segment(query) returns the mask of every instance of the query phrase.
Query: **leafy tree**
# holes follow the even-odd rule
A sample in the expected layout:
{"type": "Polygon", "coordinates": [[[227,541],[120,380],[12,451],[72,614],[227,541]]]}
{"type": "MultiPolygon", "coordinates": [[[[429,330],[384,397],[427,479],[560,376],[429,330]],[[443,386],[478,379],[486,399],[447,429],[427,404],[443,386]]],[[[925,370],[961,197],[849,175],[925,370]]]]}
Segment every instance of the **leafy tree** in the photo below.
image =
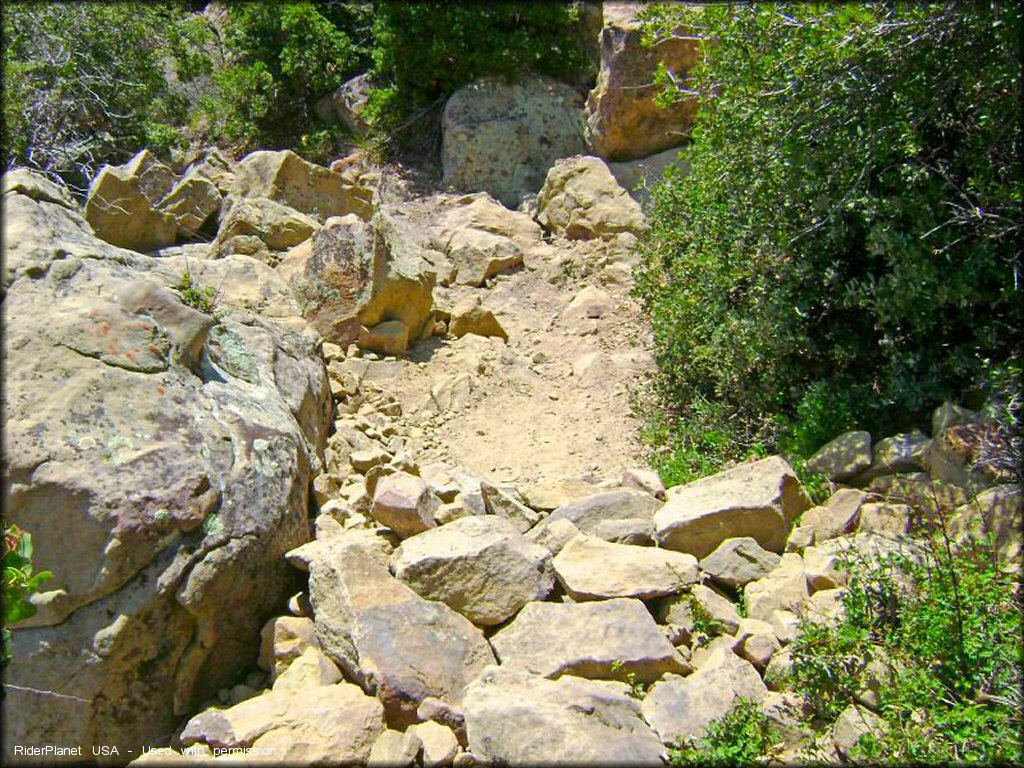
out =
{"type": "Polygon", "coordinates": [[[638,277],[638,292],[651,316],[664,395],[681,414],[700,399],[724,402],[759,434],[784,430],[798,413],[821,421],[804,425],[796,443],[824,441],[852,422],[889,434],[920,422],[931,407],[976,385],[985,366],[1017,358],[1022,316],[1019,294],[1021,263],[1020,53],[1021,9],[1017,3],[966,4],[736,4],[687,10],[668,4],[648,11],[651,37],[678,33],[682,21],[691,33],[713,40],[691,80],[663,71],[667,99],[698,93],[702,105],[687,156],[691,172],[670,174],[655,192],[651,231],[638,277]]]}

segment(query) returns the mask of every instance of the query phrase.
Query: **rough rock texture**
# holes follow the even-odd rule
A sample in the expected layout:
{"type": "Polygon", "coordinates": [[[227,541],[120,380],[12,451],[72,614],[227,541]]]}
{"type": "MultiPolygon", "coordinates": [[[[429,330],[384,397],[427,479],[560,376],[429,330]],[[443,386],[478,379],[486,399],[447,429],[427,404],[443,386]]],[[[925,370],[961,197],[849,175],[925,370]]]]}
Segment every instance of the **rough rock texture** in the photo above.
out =
{"type": "Polygon", "coordinates": [[[1021,533],[1024,498],[1020,484],[1003,484],[984,490],[969,502],[959,508],[949,521],[950,536],[961,539],[968,538],[980,539],[987,534],[994,535],[996,548],[1000,561],[1010,568],[1020,568],[1022,557],[1022,540],[1021,533]]]}
{"type": "Polygon", "coordinates": [[[543,184],[547,171],[557,159],[583,152],[583,116],[575,91],[569,86],[545,77],[532,77],[519,83],[507,84],[498,80],[482,80],[463,87],[450,97],[444,109],[442,156],[445,183],[463,191],[487,191],[508,207],[515,208],[525,194],[537,192],[543,184]]]}
{"type": "Polygon", "coordinates": [[[390,528],[401,538],[407,538],[423,532],[437,525],[433,515],[440,503],[424,480],[418,477],[405,472],[397,472],[380,480],[375,488],[371,513],[375,520],[390,528]]]}
{"type": "Polygon", "coordinates": [[[460,706],[465,686],[489,664],[495,663],[493,653],[479,630],[463,617],[442,603],[425,600],[388,572],[386,559],[365,548],[348,544],[342,537],[323,541],[309,561],[310,591],[318,637],[325,653],[342,669],[347,679],[354,680],[383,702],[389,725],[404,726],[417,721],[416,709],[425,698],[433,696],[453,706],[460,706]]]}
{"type": "Polygon", "coordinates": [[[443,602],[479,626],[490,626],[504,622],[530,601],[544,600],[554,583],[549,550],[527,541],[509,521],[492,515],[466,517],[408,539],[396,550],[392,560],[395,575],[425,598],[443,602]]]}
{"type": "Polygon", "coordinates": [[[586,133],[589,145],[600,156],[609,160],[627,160],[644,157],[681,144],[688,134],[696,112],[696,100],[684,98],[668,110],[655,106],[654,99],[660,88],[654,81],[655,72],[662,61],[679,80],[697,63],[699,50],[698,41],[671,39],[650,48],[641,44],[641,28],[636,16],[639,4],[605,2],[604,7],[604,25],[601,38],[601,62],[597,83],[587,99],[586,133]]]}
{"type": "Polygon", "coordinates": [[[853,531],[857,526],[861,509],[868,497],[863,491],[850,488],[842,488],[830,497],[824,504],[807,510],[800,519],[801,526],[811,528],[814,533],[814,540],[818,543],[853,531]]]}
{"type": "Polygon", "coordinates": [[[631,490],[617,490],[587,496],[560,506],[552,512],[543,524],[548,525],[559,519],[567,520],[575,525],[582,533],[594,534],[596,526],[603,520],[630,519],[651,519],[660,505],[659,501],[649,494],[641,491],[631,490]]]}
{"type": "Polygon", "coordinates": [[[615,597],[631,597],[646,599],[677,593],[697,580],[697,561],[693,556],[657,548],[610,543],[595,537],[582,535],[566,543],[553,562],[555,572],[566,593],[576,601],[599,600],[615,597]]]}
{"type": "Polygon", "coordinates": [[[183,305],[171,291],[184,264],[179,257],[150,258],[100,242],[74,210],[15,193],[5,195],[4,432],[5,518],[33,534],[37,566],[55,573],[37,597],[40,612],[13,635],[16,664],[6,669],[5,682],[60,693],[63,698],[8,691],[3,744],[81,742],[141,746],[171,732],[177,717],[222,687],[236,683],[239,672],[257,656],[260,626],[296,589],[282,554],[308,539],[308,491],[311,464],[320,460],[330,419],[329,390],[316,336],[299,317],[285,323],[232,309],[218,322],[183,305]]]}
{"type": "Polygon", "coordinates": [[[612,237],[622,232],[641,233],[647,226],[641,206],[617,182],[606,165],[599,157],[577,156],[557,161],[548,173],[537,199],[538,211],[537,220],[547,231],[573,239],[589,240],[595,238],[612,237]]]}
{"type": "Polygon", "coordinates": [[[700,567],[718,583],[731,587],[742,587],[747,583],[765,576],[778,565],[781,556],[763,549],[753,538],[747,537],[725,539],[711,554],[700,561],[700,567]]]}
{"type": "Polygon", "coordinates": [[[508,335],[502,327],[493,312],[480,305],[479,297],[461,302],[452,310],[449,333],[457,338],[470,334],[488,337],[498,337],[504,341],[508,341],[508,335]]]}
{"type": "Polygon", "coordinates": [[[797,612],[803,602],[808,596],[806,577],[801,556],[794,553],[785,553],[776,569],[763,578],[749,583],[743,588],[748,617],[769,621],[776,610],[788,610],[797,612]]]}
{"type": "Polygon", "coordinates": [[[631,599],[614,599],[600,602],[577,604],[538,602],[528,604],[511,623],[491,637],[491,643],[503,666],[520,669],[552,678],[567,674],[581,677],[625,680],[631,672],[641,682],[652,682],[668,672],[684,673],[688,669],[640,601],[631,599]]]}
{"type": "Polygon", "coordinates": [[[290,150],[278,151],[263,151],[250,153],[237,164],[232,192],[235,196],[264,197],[320,219],[352,213],[368,220],[372,214],[372,196],[371,191],[351,184],[339,174],[306,161],[290,150]]]}
{"type": "Polygon", "coordinates": [[[197,234],[205,223],[220,210],[222,200],[220,192],[215,184],[197,171],[193,170],[184,176],[157,205],[158,209],[172,216],[180,228],[188,234],[197,234]]]}
{"type": "Polygon", "coordinates": [[[218,249],[225,251],[231,250],[232,240],[245,237],[254,238],[273,251],[282,251],[297,245],[308,239],[319,226],[315,220],[297,210],[267,198],[253,197],[236,197],[231,202],[220,225],[215,243],[218,249]]]}
{"type": "Polygon", "coordinates": [[[838,482],[848,480],[868,468],[872,463],[871,434],[865,431],[851,431],[838,436],[820,449],[806,461],[808,470],[813,473],[824,473],[832,480],[838,482]]]}
{"type": "Polygon", "coordinates": [[[0,183],[0,192],[5,195],[9,193],[19,193],[37,201],[54,203],[70,209],[77,208],[70,192],[64,185],[24,168],[15,168],[5,172],[0,183]]]}
{"type": "Polygon", "coordinates": [[[154,208],[173,178],[171,170],[155,159],[148,150],[144,150],[122,166],[104,166],[91,183],[84,210],[85,219],[99,238],[115,246],[145,252],[173,244],[177,236],[178,226],[174,216],[154,208]]]}
{"type": "Polygon", "coordinates": [[[655,514],[656,535],[660,546],[690,553],[699,558],[705,557],[727,538],[753,537],[763,549],[782,553],[792,521],[810,506],[810,501],[793,471],[781,457],[774,456],[763,460],[738,466],[720,473],[668,491],[665,505],[655,514]]]}
{"type": "Polygon", "coordinates": [[[862,736],[872,734],[878,737],[886,725],[880,717],[864,707],[853,704],[844,709],[832,727],[832,744],[839,759],[845,762],[855,761],[857,756],[857,745],[862,736]]]}
{"type": "Polygon", "coordinates": [[[697,671],[686,678],[670,676],[654,685],[649,691],[642,704],[645,719],[666,743],[680,744],[687,738],[702,736],[711,722],[725,714],[732,706],[735,699],[740,697],[759,702],[767,693],[767,689],[753,665],[737,656],[726,647],[715,651],[697,671]]]}
{"type": "Polygon", "coordinates": [[[333,94],[332,103],[338,119],[345,128],[355,136],[364,136],[370,127],[361,114],[368,102],[372,83],[369,74],[360,74],[348,80],[333,94]]]}
{"type": "Polygon", "coordinates": [[[465,700],[466,724],[470,751],[487,763],[514,765],[662,765],[666,751],[643,720],[638,702],[628,696],[628,688],[622,683],[585,680],[571,676],[548,680],[522,671],[492,666],[468,687],[465,700]]]}

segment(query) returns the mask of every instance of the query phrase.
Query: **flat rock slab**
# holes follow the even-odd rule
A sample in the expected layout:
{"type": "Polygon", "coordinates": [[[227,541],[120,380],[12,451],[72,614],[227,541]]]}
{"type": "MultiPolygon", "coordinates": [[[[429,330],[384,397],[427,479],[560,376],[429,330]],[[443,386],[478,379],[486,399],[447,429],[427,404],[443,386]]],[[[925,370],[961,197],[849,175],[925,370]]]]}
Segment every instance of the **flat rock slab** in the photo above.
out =
{"type": "Polygon", "coordinates": [[[535,602],[527,605],[511,623],[491,637],[491,643],[503,666],[519,669],[551,678],[566,674],[589,678],[626,680],[632,672],[640,682],[652,682],[668,672],[684,673],[688,668],[640,601],[622,598],[593,603],[569,604],[535,602]]]}
{"type": "Polygon", "coordinates": [[[566,519],[573,523],[583,533],[594,535],[596,526],[603,520],[643,518],[651,519],[661,503],[651,495],[642,491],[625,489],[594,494],[568,503],[555,509],[547,519],[548,524],[558,519],[566,519]]]}
{"type": "Polygon", "coordinates": [[[781,556],[763,549],[752,537],[741,537],[726,540],[709,555],[700,561],[700,567],[717,582],[735,588],[765,576],[778,565],[781,556]]]}
{"type": "Polygon", "coordinates": [[[544,599],[554,584],[550,551],[526,540],[511,522],[493,515],[465,517],[408,539],[395,552],[392,563],[396,577],[406,583],[425,599],[442,601],[480,627],[503,623],[529,602],[544,599]]]}
{"type": "Polygon", "coordinates": [[[519,670],[491,666],[466,689],[465,706],[469,751],[488,764],[521,765],[644,765],[661,766],[666,757],[664,748],[642,718],[639,703],[628,696],[628,688],[622,683],[586,680],[571,676],[550,680],[519,670]]]}
{"type": "Polygon", "coordinates": [[[657,548],[612,543],[593,537],[582,535],[568,542],[554,559],[555,573],[568,594],[576,601],[599,600],[616,597],[632,597],[645,599],[678,593],[698,579],[697,559],[690,555],[657,548]]]}

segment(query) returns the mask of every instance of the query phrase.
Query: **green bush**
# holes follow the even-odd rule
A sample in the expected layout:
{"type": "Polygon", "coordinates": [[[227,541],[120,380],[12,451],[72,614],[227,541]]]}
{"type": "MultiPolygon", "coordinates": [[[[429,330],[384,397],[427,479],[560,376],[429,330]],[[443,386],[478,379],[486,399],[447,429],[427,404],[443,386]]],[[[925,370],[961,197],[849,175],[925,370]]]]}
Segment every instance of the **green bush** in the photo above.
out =
{"type": "MultiPolygon", "coordinates": [[[[685,86],[701,94],[701,105],[688,156],[690,174],[670,173],[657,188],[636,289],[651,318],[664,397],[684,424],[696,404],[721,401],[724,410],[767,425],[803,455],[852,424],[882,435],[925,423],[930,409],[976,385],[984,360],[1013,360],[1021,330],[1019,223],[1021,219],[1019,4],[980,4],[734,4],[687,11],[686,19],[696,33],[718,38],[685,86]]],[[[650,10],[652,29],[664,29],[680,20],[680,6],[650,10]]]]}
{"type": "Polygon", "coordinates": [[[34,574],[32,561],[33,551],[32,538],[29,533],[12,525],[5,527],[2,559],[3,575],[2,597],[3,607],[3,617],[2,644],[0,648],[0,667],[6,666],[11,660],[12,635],[7,625],[32,617],[38,610],[28,601],[31,596],[43,582],[52,578],[50,571],[43,571],[34,574]]]}
{"type": "Polygon", "coordinates": [[[1020,762],[1024,757],[1021,739],[1022,634],[1021,607],[1012,577],[998,567],[991,543],[982,542],[956,549],[938,532],[928,543],[922,563],[902,556],[878,563],[852,562],[842,621],[833,626],[805,622],[792,646],[794,684],[825,723],[834,719],[864,685],[868,659],[883,660],[892,674],[881,686],[880,711],[887,730],[861,746],[864,757],[888,764],[969,762],[976,763],[1020,762]]]}
{"type": "Polygon", "coordinates": [[[410,122],[410,116],[440,102],[462,85],[487,75],[509,79],[530,71],[558,78],[576,78],[589,64],[573,28],[580,14],[575,2],[538,3],[521,0],[483,3],[381,2],[375,6],[374,31],[374,76],[380,87],[370,102],[370,116],[379,132],[400,142],[410,140],[410,135],[425,130],[418,120],[410,122]]]}
{"type": "Polygon", "coordinates": [[[670,764],[674,766],[719,766],[723,767],[764,763],[764,759],[775,742],[776,735],[767,717],[756,702],[741,698],[736,701],[730,711],[710,724],[704,736],[670,752],[670,764]]]}

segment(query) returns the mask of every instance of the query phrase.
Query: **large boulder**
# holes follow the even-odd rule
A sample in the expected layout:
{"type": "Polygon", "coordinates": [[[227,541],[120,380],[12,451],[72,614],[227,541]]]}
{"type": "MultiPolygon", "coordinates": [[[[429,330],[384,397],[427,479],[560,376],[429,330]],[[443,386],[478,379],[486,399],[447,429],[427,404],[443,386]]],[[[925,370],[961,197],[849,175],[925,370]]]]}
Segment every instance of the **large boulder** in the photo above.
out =
{"type": "Polygon", "coordinates": [[[468,687],[465,700],[465,715],[469,750],[487,764],[514,765],[664,765],[665,749],[643,720],[638,702],[628,695],[629,689],[622,683],[586,680],[571,676],[550,680],[518,670],[492,666],[468,687]]]}
{"type": "Polygon", "coordinates": [[[606,2],[603,7],[604,23],[601,39],[600,68],[596,85],[589,95],[586,107],[586,132],[589,145],[598,155],[609,160],[627,160],[644,157],[681,144],[691,128],[696,112],[696,99],[684,98],[668,109],[660,108],[654,101],[661,87],[655,83],[655,72],[662,63],[678,80],[683,80],[699,59],[699,41],[671,38],[649,47],[641,43],[641,25],[637,18],[641,3],[606,2]]]}
{"type": "Polygon", "coordinates": [[[261,626],[298,589],[282,555],[309,538],[308,506],[311,466],[320,463],[330,421],[330,395],[316,335],[299,317],[278,322],[235,308],[217,321],[182,304],[164,277],[165,261],[113,247],[97,239],[74,210],[17,193],[4,195],[6,291],[4,303],[4,519],[32,533],[37,567],[55,574],[35,599],[38,615],[14,629],[13,664],[5,670],[4,744],[47,743],[113,744],[136,749],[167,737],[185,713],[237,679],[258,654],[261,626]]]}
{"type": "Polygon", "coordinates": [[[507,520],[493,515],[465,517],[405,540],[391,559],[395,575],[426,599],[442,601],[481,627],[503,623],[531,601],[544,599],[553,587],[550,553],[542,547],[531,543],[507,520]]]}
{"type": "Polygon", "coordinates": [[[231,202],[220,225],[215,244],[222,253],[232,251],[232,241],[238,238],[254,238],[263,243],[270,251],[283,251],[307,240],[319,226],[315,220],[296,210],[267,198],[246,197],[236,197],[231,202]]]}
{"type": "Polygon", "coordinates": [[[232,194],[241,197],[264,197],[320,219],[352,213],[369,220],[373,212],[373,200],[371,190],[349,183],[338,173],[306,161],[290,150],[278,151],[261,150],[248,155],[236,165],[232,194]]]}
{"type": "Polygon", "coordinates": [[[192,170],[183,177],[160,201],[157,206],[159,210],[171,215],[186,234],[195,235],[220,210],[222,199],[221,194],[214,182],[203,175],[197,170],[192,170]]]}
{"type": "Polygon", "coordinates": [[[0,192],[5,195],[9,193],[18,193],[38,201],[54,203],[70,209],[75,209],[76,205],[70,191],[64,185],[25,168],[14,168],[4,173],[0,182],[0,192]]]}
{"type": "Polygon", "coordinates": [[[576,92],[569,86],[545,77],[532,77],[510,85],[496,79],[486,79],[469,84],[455,92],[446,103],[443,118],[442,157],[445,184],[466,191],[486,191],[510,208],[516,208],[524,195],[537,192],[543,184],[547,172],[556,159],[583,153],[583,115],[576,92]]]}
{"type": "Polygon", "coordinates": [[[632,597],[647,599],[677,593],[698,580],[697,560],[691,555],[658,548],[612,543],[593,537],[581,535],[566,544],[553,561],[555,572],[566,593],[576,601],[599,600],[615,597],[632,597]]]}
{"type": "Polygon", "coordinates": [[[632,673],[640,682],[650,682],[669,672],[684,673],[689,669],[656,624],[650,613],[640,600],[623,598],[583,604],[534,602],[523,608],[514,620],[491,638],[491,643],[502,665],[553,678],[566,674],[589,678],[627,680],[632,673]]]}
{"type": "Polygon", "coordinates": [[[1020,568],[1022,557],[1022,542],[1021,529],[1024,510],[1024,495],[1019,484],[1003,484],[987,489],[959,508],[949,520],[949,534],[960,540],[979,540],[988,535],[994,536],[994,542],[1000,561],[1011,570],[1020,568]]]}
{"type": "Polygon", "coordinates": [[[699,558],[705,557],[727,538],[753,537],[762,548],[778,553],[782,552],[793,520],[810,506],[810,501],[794,472],[780,456],[774,456],[756,462],[743,464],[710,477],[670,489],[664,506],[655,514],[656,536],[660,546],[692,554],[699,558]]]}
{"type": "Polygon", "coordinates": [[[848,480],[870,467],[872,462],[872,439],[870,433],[865,431],[850,431],[840,435],[825,445],[809,458],[806,463],[809,472],[826,474],[831,480],[838,482],[848,480]]]}
{"type": "Polygon", "coordinates": [[[172,170],[161,163],[147,150],[143,150],[124,165],[103,167],[90,185],[84,211],[85,217],[96,236],[113,245],[141,252],[151,251],[174,243],[178,230],[177,221],[172,215],[155,207],[173,180],[172,170]]]}
{"type": "Polygon", "coordinates": [[[369,125],[362,114],[368,104],[370,95],[373,85],[369,73],[364,73],[351,78],[335,91],[331,99],[331,104],[338,120],[353,136],[360,137],[366,135],[369,129],[369,125]]]}
{"type": "Polygon", "coordinates": [[[461,705],[465,686],[496,660],[480,629],[443,603],[426,600],[389,573],[387,560],[367,548],[349,544],[343,536],[321,541],[308,560],[310,593],[319,642],[325,654],[335,662],[347,677],[381,699],[390,726],[405,726],[418,721],[417,709],[426,697],[434,697],[456,708],[461,705]]]}
{"type": "Polygon", "coordinates": [[[589,156],[578,156],[557,161],[548,173],[537,199],[538,211],[537,220],[547,231],[573,239],[609,238],[624,232],[638,234],[647,227],[641,206],[617,182],[606,165],[600,158],[589,156]]]}

